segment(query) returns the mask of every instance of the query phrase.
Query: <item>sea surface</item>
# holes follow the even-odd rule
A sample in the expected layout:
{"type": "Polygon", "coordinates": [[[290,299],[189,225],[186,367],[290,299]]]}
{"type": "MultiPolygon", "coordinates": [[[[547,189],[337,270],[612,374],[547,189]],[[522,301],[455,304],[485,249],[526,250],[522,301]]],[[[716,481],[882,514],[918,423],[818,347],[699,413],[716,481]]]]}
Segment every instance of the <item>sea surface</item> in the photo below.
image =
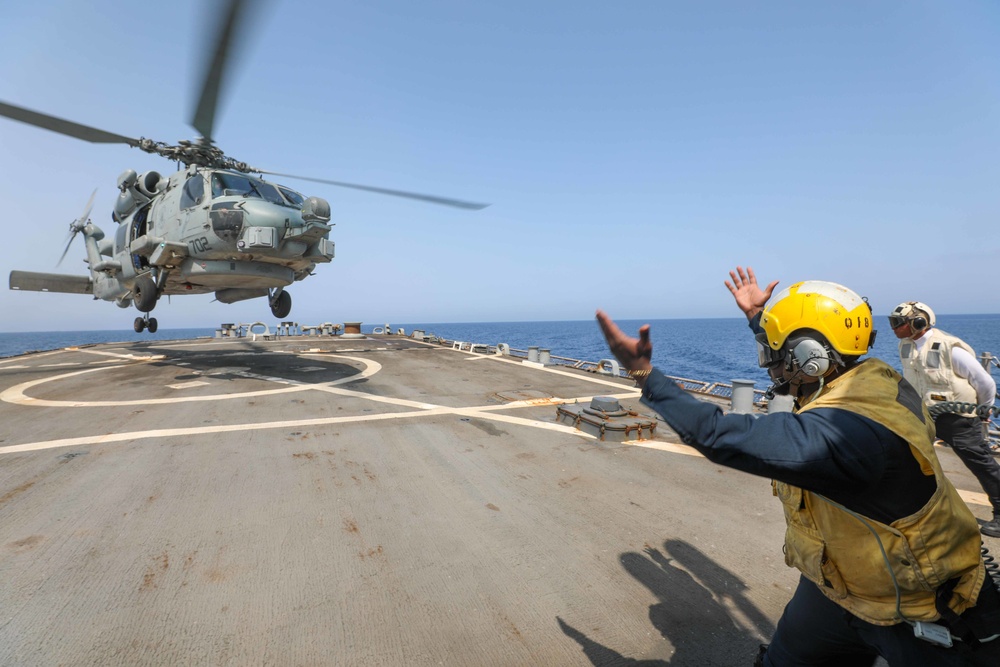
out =
{"type": "MultiPolygon", "coordinates": [[[[642,323],[650,323],[654,352],[654,363],[669,375],[708,382],[729,382],[734,379],[754,380],[761,389],[769,384],[766,374],[756,365],[756,347],[745,318],[712,319],[622,320],[617,323],[628,333],[635,335],[642,323]]],[[[463,323],[392,323],[388,325],[393,332],[401,328],[409,335],[416,328],[441,338],[493,345],[504,342],[514,349],[526,350],[530,345],[549,350],[552,355],[590,361],[611,358],[595,320],[580,321],[463,323]]],[[[184,339],[215,336],[215,328],[199,329],[161,329],[155,334],[138,334],[130,330],[0,333],[0,357],[93,343],[184,339]]],[[[982,315],[940,315],[937,326],[963,339],[979,353],[986,351],[1000,357],[1000,314],[982,315]]],[[[876,318],[878,333],[872,353],[899,370],[896,340],[883,318],[876,318]]],[[[364,325],[361,330],[366,334],[386,323],[364,325]]],[[[1000,373],[994,368],[994,376],[1000,378],[1000,373]]]]}

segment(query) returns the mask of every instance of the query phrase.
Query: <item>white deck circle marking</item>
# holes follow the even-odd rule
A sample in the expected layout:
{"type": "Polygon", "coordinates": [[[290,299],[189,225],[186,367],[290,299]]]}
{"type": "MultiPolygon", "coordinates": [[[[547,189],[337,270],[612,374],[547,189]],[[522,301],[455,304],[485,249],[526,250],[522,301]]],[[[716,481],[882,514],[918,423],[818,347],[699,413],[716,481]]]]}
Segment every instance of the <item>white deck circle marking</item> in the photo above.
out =
{"type": "Polygon", "coordinates": [[[116,401],[59,401],[33,398],[24,393],[29,389],[45,383],[89,373],[119,369],[125,365],[97,367],[58,375],[22,383],[9,388],[0,393],[0,400],[14,404],[53,407],[105,407],[164,404],[198,401],[223,400],[297,392],[332,387],[372,376],[381,370],[381,364],[368,359],[338,355],[335,359],[344,359],[354,361],[365,366],[360,373],[326,383],[310,384],[286,379],[248,374],[244,375],[254,378],[293,386],[283,388],[227,394],[116,401]]]}
{"type": "MultiPolygon", "coordinates": [[[[507,404],[451,408],[427,403],[373,395],[336,386],[375,375],[382,366],[373,360],[343,355],[329,356],[303,352],[295,356],[319,358],[325,361],[332,359],[348,359],[366,366],[361,373],[326,383],[309,384],[287,379],[240,372],[242,376],[294,386],[273,390],[195,397],[112,402],[50,401],[28,397],[23,391],[47,382],[97,371],[124,368],[124,364],[82,370],[19,384],[0,393],[0,400],[17,404],[63,407],[81,407],[156,404],[211,400],[217,400],[315,390],[407,407],[416,408],[416,411],[326,418],[150,430],[96,435],[36,442],[0,447],[0,454],[29,452],[65,447],[215,433],[250,431],[283,428],[296,428],[356,422],[402,419],[451,414],[490,420],[578,436],[588,440],[596,440],[596,437],[566,425],[494,413],[503,410],[536,407],[540,404],[558,404],[590,401],[593,397],[516,401],[507,404]]],[[[649,440],[618,443],[683,455],[703,457],[695,448],[686,445],[649,440]]],[[[585,376],[581,379],[623,389],[615,398],[637,398],[640,392],[610,381],[585,376]]],[[[968,504],[989,506],[988,498],[982,493],[958,489],[960,497],[968,504]]],[[[87,350],[93,353],[139,361],[160,360],[163,356],[145,358],[87,350]]],[[[544,371],[579,378],[581,376],[545,367],[544,371]]],[[[515,363],[509,360],[492,357],[496,361],[515,363]]]]}

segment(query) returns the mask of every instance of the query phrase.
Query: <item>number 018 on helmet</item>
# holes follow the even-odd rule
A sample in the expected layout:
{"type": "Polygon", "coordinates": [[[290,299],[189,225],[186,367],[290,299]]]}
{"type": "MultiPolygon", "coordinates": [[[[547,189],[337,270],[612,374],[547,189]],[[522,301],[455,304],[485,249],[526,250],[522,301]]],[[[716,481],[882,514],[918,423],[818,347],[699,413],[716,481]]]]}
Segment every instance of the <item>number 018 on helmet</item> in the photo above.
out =
{"type": "Polygon", "coordinates": [[[773,351],[781,351],[790,337],[822,335],[823,342],[842,356],[855,357],[866,354],[874,342],[875,334],[871,308],[866,300],[853,291],[839,284],[823,281],[804,281],[792,285],[776,295],[769,306],[763,312],[760,323],[766,334],[766,344],[773,351]]]}

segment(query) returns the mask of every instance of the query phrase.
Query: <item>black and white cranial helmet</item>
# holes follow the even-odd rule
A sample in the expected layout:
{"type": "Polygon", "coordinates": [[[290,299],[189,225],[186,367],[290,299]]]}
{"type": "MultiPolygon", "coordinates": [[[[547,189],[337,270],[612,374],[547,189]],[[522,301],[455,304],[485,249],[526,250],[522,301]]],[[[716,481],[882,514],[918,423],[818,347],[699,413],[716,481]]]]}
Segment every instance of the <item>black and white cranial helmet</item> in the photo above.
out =
{"type": "Polygon", "coordinates": [[[936,325],[936,318],[932,308],[921,302],[912,301],[899,304],[889,315],[890,326],[894,329],[904,324],[909,323],[914,331],[921,331],[936,325]]]}

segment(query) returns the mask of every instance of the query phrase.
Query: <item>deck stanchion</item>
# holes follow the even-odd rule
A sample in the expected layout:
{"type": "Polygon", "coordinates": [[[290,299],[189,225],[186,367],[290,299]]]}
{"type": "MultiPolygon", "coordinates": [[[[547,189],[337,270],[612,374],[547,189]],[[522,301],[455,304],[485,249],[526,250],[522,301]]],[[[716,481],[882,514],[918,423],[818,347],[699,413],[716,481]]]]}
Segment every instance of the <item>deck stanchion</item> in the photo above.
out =
{"type": "Polygon", "coordinates": [[[751,380],[732,379],[731,412],[737,414],[751,414],[753,410],[754,388],[755,382],[751,380]]]}

